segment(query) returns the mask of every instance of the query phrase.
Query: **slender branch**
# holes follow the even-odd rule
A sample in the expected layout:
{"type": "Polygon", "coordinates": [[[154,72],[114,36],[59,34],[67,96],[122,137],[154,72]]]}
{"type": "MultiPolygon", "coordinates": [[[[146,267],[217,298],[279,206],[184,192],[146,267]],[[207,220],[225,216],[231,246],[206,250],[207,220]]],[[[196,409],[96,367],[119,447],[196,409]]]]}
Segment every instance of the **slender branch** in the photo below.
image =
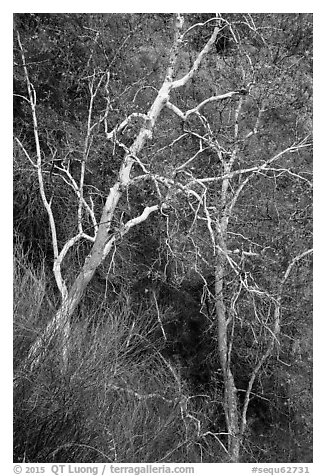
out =
{"type": "Polygon", "coordinates": [[[186,167],[197,158],[198,155],[208,149],[207,147],[205,148],[202,147],[202,143],[200,141],[200,147],[199,149],[194,155],[181,165],[176,168],[175,171],[176,173],[181,171],[182,170],[186,167]]]}
{"type": "Polygon", "coordinates": [[[171,110],[184,121],[186,121],[191,114],[198,113],[202,107],[203,107],[207,104],[212,102],[219,101],[237,96],[242,93],[238,91],[233,91],[217,96],[213,96],[209,98],[206,99],[199,104],[195,107],[183,113],[179,108],[169,101],[167,101],[166,106],[171,110]]]}
{"type": "Polygon", "coordinates": [[[231,98],[235,96],[239,96],[241,93],[238,91],[233,91],[217,96],[213,96],[203,101],[198,105],[194,108],[189,110],[185,113],[185,119],[187,119],[188,118],[190,114],[196,113],[204,106],[209,103],[219,101],[226,99],[231,98]]]}
{"type": "Polygon", "coordinates": [[[31,101],[29,99],[22,95],[18,94],[13,94],[14,97],[19,97],[23,99],[30,105],[31,105],[31,101]]]}
{"type": "Polygon", "coordinates": [[[288,266],[280,283],[277,295],[274,301],[275,306],[274,313],[274,323],[273,330],[271,330],[271,337],[266,350],[253,370],[246,391],[245,398],[241,414],[241,418],[240,435],[243,435],[246,427],[246,417],[251,393],[255,380],[260,369],[271,353],[277,340],[280,330],[280,325],[281,305],[283,290],[285,284],[293,268],[299,261],[313,252],[313,249],[309,249],[294,257],[288,266]]]}
{"type": "MultiPolygon", "coordinates": [[[[81,232],[76,235],[68,240],[64,245],[58,256],[54,261],[53,269],[55,277],[60,276],[61,276],[61,265],[63,260],[67,254],[70,248],[76,244],[81,238],[85,238],[85,233],[81,232]]],[[[68,296],[68,292],[67,287],[65,283],[63,283],[62,288],[62,300],[64,301],[68,296]]]]}
{"type": "Polygon", "coordinates": [[[284,285],[288,278],[293,268],[297,263],[299,261],[306,256],[307,256],[312,253],[313,253],[313,249],[310,249],[296,256],[291,262],[288,266],[288,267],[281,282],[279,293],[280,299],[282,294],[284,285]]]}
{"type": "Polygon", "coordinates": [[[186,116],[185,115],[178,107],[173,104],[168,100],[166,102],[166,107],[173,111],[174,113],[184,121],[186,120],[186,116]]]}
{"type": "Polygon", "coordinates": [[[110,251],[114,242],[119,238],[125,235],[130,229],[146,220],[150,214],[162,208],[162,205],[155,205],[149,206],[144,208],[143,212],[138,216],[130,220],[121,226],[109,240],[106,245],[103,251],[103,260],[110,251]]]}
{"type": "MultiPolygon", "coordinates": [[[[36,110],[36,103],[37,99],[35,90],[31,83],[27,69],[24,51],[21,42],[19,33],[17,30],[17,39],[21,54],[24,73],[31,108],[33,123],[34,137],[36,150],[38,179],[40,192],[43,204],[47,212],[50,224],[53,251],[55,260],[57,259],[59,254],[58,249],[57,235],[56,226],[51,206],[51,201],[47,200],[45,192],[42,168],[42,159],[41,152],[38,129],[38,124],[36,110]]],[[[57,285],[63,298],[66,294],[67,290],[66,285],[62,277],[60,268],[53,269],[57,285]]]]}
{"type": "Polygon", "coordinates": [[[190,31],[191,31],[195,28],[200,26],[204,26],[213,21],[216,21],[217,19],[217,17],[213,17],[204,22],[200,22],[193,25],[187,29],[183,35],[184,38],[190,31]]]}
{"type": "Polygon", "coordinates": [[[110,132],[106,132],[106,138],[110,140],[114,139],[115,135],[122,130],[130,123],[133,118],[141,118],[145,121],[148,120],[148,116],[146,114],[140,113],[131,113],[130,115],[110,132]]]}
{"type": "Polygon", "coordinates": [[[262,117],[262,114],[268,109],[265,109],[266,100],[265,102],[263,99],[261,107],[259,109],[257,117],[255,124],[254,129],[245,136],[245,140],[249,138],[253,135],[257,134],[259,129],[262,117]]]}
{"type": "MultiPolygon", "coordinates": [[[[298,143],[300,144],[295,144],[281,151],[271,158],[267,160],[261,165],[245,169],[239,169],[232,172],[229,172],[221,176],[217,177],[213,177],[197,178],[196,182],[201,183],[206,183],[222,181],[226,178],[230,179],[243,174],[253,172],[258,172],[267,168],[269,164],[274,162],[279,159],[287,153],[296,151],[303,148],[309,147],[312,145],[309,143],[306,144],[302,142],[298,143]]],[[[195,182],[195,181],[188,183],[188,186],[195,182]]]]}
{"type": "MultiPolygon", "coordinates": [[[[86,166],[92,141],[92,131],[95,126],[99,123],[99,121],[95,122],[92,126],[92,118],[94,102],[98,93],[100,87],[105,76],[102,75],[96,86],[94,91],[95,76],[95,72],[94,70],[92,77],[89,88],[90,90],[90,99],[88,111],[87,128],[84,144],[83,158],[81,164],[79,186],[77,195],[79,199],[77,215],[78,223],[79,234],[82,235],[83,233],[82,220],[82,215],[83,207],[85,207],[91,217],[96,231],[97,229],[96,221],[94,214],[89,207],[86,202],[84,198],[84,185],[86,166]]],[[[69,172],[69,174],[72,181],[73,179],[69,172]]]]}
{"type": "Polygon", "coordinates": [[[157,314],[157,318],[162,332],[163,338],[164,336],[165,341],[167,341],[167,339],[163,324],[160,316],[160,312],[155,291],[153,289],[153,297],[157,314]]]}
{"type": "Polygon", "coordinates": [[[208,52],[214,43],[215,43],[217,36],[221,29],[220,27],[215,27],[213,32],[210,38],[195,60],[192,67],[188,73],[181,78],[172,82],[172,89],[175,89],[185,85],[194,75],[195,73],[198,69],[203,58],[208,52]]]}
{"type": "Polygon", "coordinates": [[[172,83],[175,73],[176,65],[180,49],[181,43],[182,45],[183,39],[182,30],[184,22],[184,18],[179,12],[175,16],[175,28],[174,39],[172,47],[170,52],[168,65],[165,78],[165,82],[172,83]]]}
{"type": "Polygon", "coordinates": [[[288,169],[284,168],[271,168],[269,167],[265,170],[268,171],[279,172],[279,175],[286,173],[305,182],[311,187],[313,187],[313,183],[301,175],[299,174],[297,174],[288,169]]]}
{"type": "MultiPolygon", "coordinates": [[[[69,180],[68,180],[61,174],[60,173],[60,178],[68,185],[73,189],[79,200],[82,199],[82,203],[90,217],[92,221],[95,233],[97,232],[98,228],[98,226],[94,211],[89,205],[83,195],[82,198],[80,194],[80,189],[77,184],[75,180],[68,169],[64,168],[66,169],[61,169],[67,176],[69,180]]],[[[91,197],[89,197],[90,199],[91,201],[91,197]]]]}
{"type": "Polygon", "coordinates": [[[26,150],[23,145],[17,137],[15,137],[15,139],[21,148],[27,158],[32,165],[32,166],[36,168],[38,167],[37,163],[36,163],[32,160],[30,156],[26,150]]]}

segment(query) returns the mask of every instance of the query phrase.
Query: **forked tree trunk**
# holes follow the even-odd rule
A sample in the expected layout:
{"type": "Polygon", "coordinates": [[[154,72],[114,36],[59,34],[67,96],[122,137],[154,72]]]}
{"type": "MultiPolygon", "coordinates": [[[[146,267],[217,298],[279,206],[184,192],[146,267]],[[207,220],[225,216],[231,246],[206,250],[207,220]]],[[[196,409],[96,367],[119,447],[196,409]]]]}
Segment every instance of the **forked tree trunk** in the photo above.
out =
{"type": "MultiPolygon", "coordinates": [[[[130,173],[139,153],[143,148],[146,141],[151,139],[154,127],[163,108],[167,105],[172,106],[169,102],[169,98],[171,90],[185,85],[193,76],[198,69],[203,58],[214,44],[220,28],[216,26],[209,40],[199,54],[188,73],[178,80],[174,80],[177,59],[183,39],[182,31],[183,25],[183,17],[177,13],[175,23],[175,34],[164,81],[154,101],[147,114],[143,117],[144,123],[134,142],[126,154],[120,168],[118,180],[110,190],[103,211],[93,247],[69,292],[66,292],[60,307],[45,329],[32,346],[25,363],[31,368],[35,368],[46,351],[49,343],[56,334],[59,340],[63,361],[63,369],[66,370],[68,363],[70,327],[70,319],[74,311],[80,302],[86,288],[100,264],[110,252],[115,239],[111,229],[111,224],[119,201],[130,181],[130,173]]],[[[41,171],[41,153],[39,145],[37,121],[34,96],[29,78],[22,46],[18,34],[18,39],[22,55],[24,68],[33,115],[35,137],[38,153],[38,168],[40,179],[41,190],[43,190],[43,179],[41,171]]],[[[131,220],[119,230],[120,236],[128,232],[131,227],[145,220],[150,213],[161,208],[163,204],[146,207],[141,215],[131,220]]],[[[51,207],[43,193],[42,197],[51,220],[54,222],[51,207]]],[[[53,224],[53,235],[55,235],[55,224],[53,224]]],[[[180,113],[178,107],[174,109],[180,113]]]]}
{"type": "MultiPolygon", "coordinates": [[[[67,296],[56,313],[40,336],[36,339],[29,352],[26,363],[32,369],[37,366],[47,348],[48,344],[56,334],[59,340],[58,346],[61,350],[63,365],[63,371],[67,371],[69,350],[70,319],[81,300],[86,288],[93,277],[96,270],[108,254],[109,254],[115,239],[111,231],[111,224],[118,203],[130,179],[130,172],[134,161],[133,156],[137,155],[143,147],[148,137],[151,137],[152,129],[161,110],[164,104],[165,97],[160,92],[148,114],[150,119],[142,128],[130,149],[130,153],[126,154],[120,169],[118,180],[111,189],[103,209],[99,226],[94,244],[90,253],[86,258],[82,268],[69,291],[67,296]]],[[[120,235],[125,234],[133,224],[131,219],[129,226],[122,227],[120,231],[120,235]]],[[[153,210],[159,207],[152,207],[153,210]]]]}
{"type": "Polygon", "coordinates": [[[97,244],[95,243],[91,253],[86,259],[82,269],[72,285],[67,297],[62,303],[60,307],[39,337],[35,341],[30,349],[26,363],[32,370],[38,365],[51,340],[56,336],[58,340],[57,347],[62,356],[62,370],[65,372],[68,366],[70,328],[70,319],[81,300],[85,290],[101,261],[100,257],[102,254],[104,247],[99,240],[97,244]]]}

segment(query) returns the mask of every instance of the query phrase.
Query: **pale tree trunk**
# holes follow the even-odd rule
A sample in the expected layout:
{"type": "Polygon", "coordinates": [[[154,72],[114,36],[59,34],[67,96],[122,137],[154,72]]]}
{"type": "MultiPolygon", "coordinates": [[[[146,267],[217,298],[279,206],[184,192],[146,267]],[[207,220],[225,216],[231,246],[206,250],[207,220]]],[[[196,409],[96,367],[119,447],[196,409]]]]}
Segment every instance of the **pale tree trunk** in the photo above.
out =
{"type": "MultiPolygon", "coordinates": [[[[215,230],[216,241],[215,252],[215,303],[218,334],[218,350],[221,368],[222,368],[224,385],[224,399],[223,403],[228,435],[228,450],[231,463],[239,463],[240,449],[239,419],[237,389],[235,385],[234,378],[231,367],[232,341],[228,334],[228,328],[229,322],[225,307],[223,287],[228,254],[227,245],[227,234],[230,211],[227,206],[227,197],[229,186],[229,179],[225,178],[222,182],[220,204],[216,204],[216,208],[220,210],[220,217],[216,219],[215,230]]],[[[230,162],[223,164],[225,174],[229,173],[237,153],[237,148],[235,148],[231,157],[230,162]]],[[[238,134],[238,130],[236,125],[235,130],[235,139],[238,134]]],[[[240,98],[240,107],[242,102],[240,98]]]]}
{"type": "MultiPolygon", "coordinates": [[[[71,287],[66,298],[63,301],[59,309],[40,336],[36,339],[29,352],[27,361],[32,370],[38,364],[50,340],[57,334],[62,355],[63,361],[63,371],[67,371],[69,349],[70,319],[75,310],[82,298],[86,288],[93,277],[96,270],[111,250],[112,246],[116,240],[117,236],[113,235],[110,236],[111,225],[114,213],[124,190],[128,184],[130,177],[131,168],[134,161],[133,156],[136,156],[142,148],[147,138],[151,136],[151,132],[156,120],[160,113],[165,101],[165,96],[159,93],[157,98],[148,114],[151,119],[141,130],[133,145],[130,147],[130,153],[126,155],[120,170],[118,182],[112,187],[103,209],[99,226],[95,241],[91,251],[87,257],[82,268],[71,287]]],[[[135,223],[132,219],[126,225],[119,230],[119,236],[123,236],[135,223]]],[[[147,215],[143,213],[140,217],[146,219],[149,213],[158,209],[158,205],[153,207],[146,207],[150,211],[147,215]]],[[[139,222],[144,220],[140,219],[139,222]]]]}
{"type": "MultiPolygon", "coordinates": [[[[190,70],[179,79],[175,79],[176,71],[176,65],[180,48],[184,40],[184,35],[182,31],[184,20],[181,15],[177,13],[175,24],[175,34],[164,81],[152,105],[146,115],[142,115],[144,123],[131,147],[125,147],[126,153],[120,168],[118,179],[111,189],[104,206],[91,252],[87,257],[82,268],[68,292],[61,276],[60,266],[64,255],[59,254],[57,245],[55,223],[51,208],[51,204],[43,193],[42,198],[50,220],[55,256],[56,278],[62,297],[62,303],[59,309],[30,349],[25,365],[31,369],[37,367],[47,349],[49,343],[56,335],[59,340],[58,344],[63,360],[63,371],[67,371],[69,353],[70,319],[73,313],[80,302],[86,288],[98,267],[110,252],[115,241],[129,231],[130,228],[145,220],[153,212],[165,207],[164,203],[145,207],[142,214],[121,225],[119,232],[113,232],[111,226],[118,202],[132,180],[130,176],[134,162],[141,164],[138,156],[147,141],[151,139],[154,127],[161,112],[164,107],[173,107],[169,101],[171,90],[184,86],[194,75],[198,69],[202,60],[214,43],[221,26],[216,26],[210,38],[195,60],[190,70]]],[[[39,146],[36,110],[36,94],[30,82],[22,46],[18,34],[18,39],[22,55],[24,70],[29,93],[29,101],[33,113],[34,131],[36,145],[39,146]]],[[[40,179],[40,190],[43,191],[42,164],[40,147],[37,147],[38,153],[38,163],[34,165],[37,167],[40,179]]],[[[84,236],[80,222],[80,230],[78,235],[70,241],[65,252],[80,238],[84,236]]],[[[108,134],[106,121],[105,124],[106,139],[111,140],[115,136],[119,126],[108,134]]],[[[81,215],[83,200],[82,179],[80,189],[79,215],[81,215]]],[[[96,98],[94,93],[92,99],[96,98]]]]}
{"type": "Polygon", "coordinates": [[[238,401],[236,388],[231,368],[228,338],[228,325],[224,301],[223,290],[223,286],[225,267],[225,258],[222,253],[218,253],[216,258],[215,273],[215,307],[217,323],[218,347],[219,360],[223,374],[224,388],[224,399],[223,403],[228,435],[228,450],[231,462],[235,463],[239,461],[240,448],[239,429],[238,401]]]}

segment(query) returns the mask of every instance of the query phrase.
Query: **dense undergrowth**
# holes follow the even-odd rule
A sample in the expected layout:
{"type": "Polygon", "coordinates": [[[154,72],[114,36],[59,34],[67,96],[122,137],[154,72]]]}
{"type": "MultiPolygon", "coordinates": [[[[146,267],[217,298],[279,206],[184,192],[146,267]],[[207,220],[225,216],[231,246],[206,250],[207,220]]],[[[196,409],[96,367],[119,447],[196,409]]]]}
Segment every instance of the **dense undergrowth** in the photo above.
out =
{"type": "Polygon", "coordinates": [[[94,302],[93,308],[88,309],[92,324],[75,319],[71,340],[70,364],[68,374],[63,376],[60,372],[58,353],[55,346],[49,350],[41,366],[32,374],[19,365],[26,356],[28,347],[40,328],[50,317],[52,311],[46,289],[46,277],[44,267],[35,271],[19,252],[15,259],[14,313],[15,355],[16,376],[19,381],[15,394],[14,439],[14,460],[29,462],[129,462],[145,462],[222,461],[223,450],[210,435],[198,438],[198,419],[201,423],[200,434],[207,432],[210,421],[208,395],[200,397],[191,394],[186,382],[182,380],[180,364],[176,361],[172,362],[163,356],[163,340],[154,310],[140,307],[136,313],[125,295],[113,304],[94,302]],[[182,411],[181,399],[187,407],[187,411],[182,411]],[[187,412],[195,418],[186,417],[187,412]]]}
{"type": "MultiPolygon", "coordinates": [[[[196,347],[196,360],[191,351],[171,350],[172,346],[168,332],[169,326],[175,338],[176,315],[168,307],[160,313],[160,319],[168,333],[163,336],[156,308],[145,301],[142,305],[133,302],[132,296],[120,293],[113,303],[102,302],[100,297],[74,316],[70,347],[69,371],[64,376],[60,370],[60,356],[55,342],[49,349],[41,365],[33,373],[22,365],[33,340],[54,312],[55,296],[48,284],[49,280],[44,265],[35,269],[25,257],[19,244],[15,252],[14,267],[14,362],[16,384],[14,398],[14,461],[43,462],[227,462],[228,458],[225,449],[225,425],[223,414],[221,381],[211,367],[214,355],[206,340],[207,354],[205,359],[202,348],[196,347]]],[[[284,383],[277,387],[274,377],[269,402],[261,401],[259,406],[249,408],[248,429],[243,448],[243,461],[310,461],[311,455],[306,442],[311,440],[310,427],[312,422],[302,422],[302,418],[294,413],[296,409],[289,406],[284,383]]],[[[302,403],[306,405],[307,384],[302,382],[302,403]]]]}

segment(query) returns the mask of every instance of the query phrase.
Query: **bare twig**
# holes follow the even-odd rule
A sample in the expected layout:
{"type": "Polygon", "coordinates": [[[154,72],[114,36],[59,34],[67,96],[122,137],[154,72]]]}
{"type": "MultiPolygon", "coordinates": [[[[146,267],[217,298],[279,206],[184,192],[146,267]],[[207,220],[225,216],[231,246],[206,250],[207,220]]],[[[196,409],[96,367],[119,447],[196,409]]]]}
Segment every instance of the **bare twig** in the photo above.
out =
{"type": "Polygon", "coordinates": [[[153,290],[153,297],[156,309],[157,314],[157,318],[165,341],[167,340],[166,334],[164,329],[162,321],[160,316],[160,312],[156,296],[155,290],[153,290]]]}
{"type": "Polygon", "coordinates": [[[283,290],[285,284],[293,268],[299,261],[313,252],[313,250],[309,249],[294,257],[288,266],[279,285],[278,292],[274,303],[275,307],[274,312],[274,324],[273,329],[269,329],[271,334],[266,350],[251,373],[251,376],[246,391],[245,398],[241,414],[241,419],[240,434],[243,435],[246,428],[246,417],[252,389],[258,373],[264,363],[268,358],[270,356],[275,344],[278,340],[278,336],[280,331],[280,323],[281,305],[283,290]]]}

